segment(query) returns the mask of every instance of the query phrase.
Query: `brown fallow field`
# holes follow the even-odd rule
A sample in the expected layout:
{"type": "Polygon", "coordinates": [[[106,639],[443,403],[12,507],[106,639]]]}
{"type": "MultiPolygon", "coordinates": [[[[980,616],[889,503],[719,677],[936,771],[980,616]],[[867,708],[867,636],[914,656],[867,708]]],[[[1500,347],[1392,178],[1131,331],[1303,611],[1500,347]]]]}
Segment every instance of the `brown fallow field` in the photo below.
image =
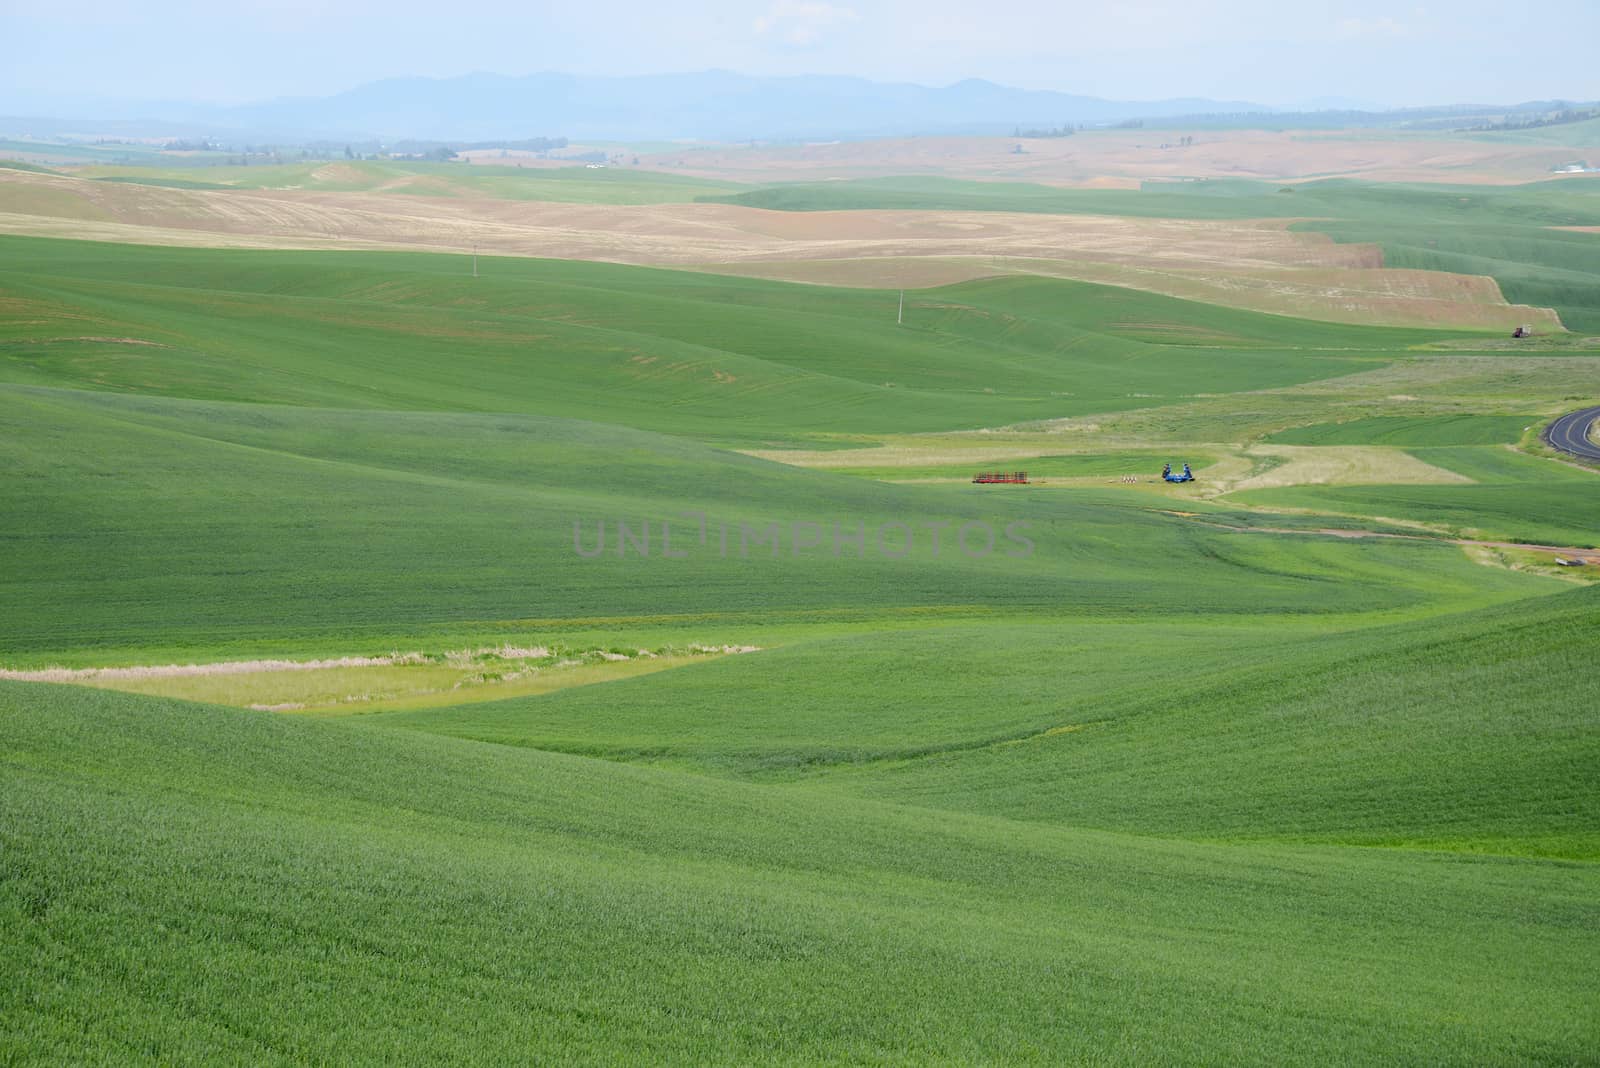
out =
{"type": "Polygon", "coordinates": [[[1022,273],[1104,282],[1247,309],[1340,321],[1507,329],[1522,322],[1560,329],[1552,311],[1507,304],[1492,278],[1384,268],[1376,246],[1335,243],[1323,235],[1289,232],[1290,219],[1223,221],[985,212],[896,211],[782,212],[719,204],[591,205],[471,197],[312,190],[191,190],[94,181],[70,176],[0,170],[0,232],[121,242],[218,247],[397,249],[589,260],[685,268],[843,286],[920,288],[982,277],[1022,273]]]}

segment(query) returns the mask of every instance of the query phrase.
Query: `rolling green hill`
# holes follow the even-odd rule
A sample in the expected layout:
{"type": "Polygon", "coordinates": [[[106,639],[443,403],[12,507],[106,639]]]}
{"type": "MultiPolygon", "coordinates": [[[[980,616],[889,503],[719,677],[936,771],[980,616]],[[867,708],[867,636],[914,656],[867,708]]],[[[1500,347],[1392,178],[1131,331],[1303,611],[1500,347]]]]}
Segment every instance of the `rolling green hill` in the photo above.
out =
{"type": "Polygon", "coordinates": [[[1382,364],[1432,334],[1301,322],[1071,282],[1020,278],[950,287],[913,302],[914,328],[896,329],[879,294],[591,264],[508,260],[474,280],[450,256],[228,252],[16,240],[0,285],[19,311],[2,348],[6,526],[16,604],[0,627],[13,657],[118,649],[264,648],[270,643],[399,642],[409,635],[592,626],[775,625],[929,612],[1292,615],[1436,611],[1518,594],[1523,580],[1485,575],[1450,549],[1244,541],[1154,512],[1161,501],[998,495],[973,486],[895,486],[766,463],[639,428],[738,443],[831,430],[929,429],[1152,404],[1147,390],[1256,389],[1382,364]],[[706,551],[686,561],[577,557],[572,529],[627,522],[633,531],[677,520],[680,540],[693,525],[684,512],[703,512],[735,538],[730,560],[706,551]],[[981,561],[933,549],[931,523],[1033,524],[1037,554],[1013,561],[1004,539],[981,561]],[[834,535],[891,523],[919,530],[909,564],[866,549],[832,551],[834,535]],[[740,524],[759,534],[776,521],[784,535],[776,565],[768,543],[741,557],[740,524]],[[796,536],[825,544],[795,554],[796,536]]]}
{"type": "Polygon", "coordinates": [[[922,291],[909,301],[906,327],[896,327],[894,295],[610,265],[497,259],[475,280],[458,257],[403,254],[266,252],[166,249],[12,238],[0,240],[6,263],[0,281],[20,320],[0,327],[0,380],[206,399],[398,410],[511,411],[613,422],[706,438],[754,440],[809,431],[882,432],[971,428],[1069,414],[1150,406],[1151,398],[1266,388],[1356,371],[1439,336],[1425,331],[1338,326],[1225,309],[1138,292],[1049,279],[1002,279],[922,291]]]}
{"type": "Polygon", "coordinates": [[[1351,327],[1239,312],[1105,287],[1021,277],[908,293],[906,327],[894,326],[892,295],[596,264],[488,260],[475,280],[456,256],[163,249],[5,238],[0,253],[0,669],[164,664],[422,651],[418,671],[512,642],[542,671],[569,648],[633,659],[631,676],[494,702],[472,687],[425,708],[386,712],[359,696],[304,716],[0,677],[0,1059],[10,1063],[617,1063],[1579,1063],[1600,1043],[1591,1003],[1600,975],[1600,728],[1592,688],[1594,588],[1480,562],[1444,541],[1321,537],[1326,514],[1274,515],[1268,505],[1577,535],[1594,520],[1594,476],[1500,444],[1565,388],[1565,356],[1481,350],[1482,336],[1351,327]],[[1210,500],[1214,486],[889,484],[873,474],[958,471],[986,443],[1032,441],[1050,474],[1107,474],[1180,444],[1244,475],[1246,442],[1215,432],[1293,424],[1312,445],[1386,445],[1475,480],[1446,486],[1290,486],[1210,500]],[[1406,394],[1406,417],[1337,420],[1442,368],[1466,374],[1439,405],[1406,394]],[[861,446],[855,473],[806,469],[727,449],[799,455],[861,446]],[[759,650],[647,660],[637,650],[698,643],[759,650]],[[1118,412],[1148,428],[1095,447],[1118,412]]]}
{"type": "MultiPolygon", "coordinates": [[[[1227,534],[1155,512],[1160,502],[1102,502],[1071,495],[1008,496],[972,486],[889,486],[850,476],[804,471],[625,428],[524,416],[330,411],[11,387],[0,389],[0,454],[7,469],[0,529],[10,561],[0,642],[13,660],[104,648],[194,654],[197,649],[266,648],[275,638],[379,650],[436,631],[588,630],[600,619],[625,628],[701,625],[733,638],[812,619],[886,618],[921,613],[1288,617],[1427,611],[1538,592],[1538,584],[1471,565],[1451,547],[1282,541],[1227,534]],[[655,528],[653,558],[618,554],[619,522],[655,528]],[[978,560],[960,553],[954,538],[969,521],[993,530],[996,548],[978,560]],[[603,521],[609,525],[605,553],[589,561],[574,551],[574,524],[589,552],[603,521]],[[662,559],[661,525],[670,522],[685,559],[662,559]],[[1036,546],[1030,556],[1002,533],[1015,521],[1036,546]],[[687,512],[702,512],[714,526],[705,545],[687,512]],[[908,558],[894,558],[905,535],[892,522],[913,527],[908,558]],[[936,558],[930,523],[949,522],[936,558]],[[881,532],[858,549],[847,541],[857,531],[881,532]],[[776,522],[780,544],[755,539],[776,522]],[[822,543],[795,553],[796,538],[822,543]]],[[[983,527],[968,532],[974,553],[985,549],[983,527]]]]}
{"type": "Polygon", "coordinates": [[[1598,1038],[1587,1006],[1594,984],[1595,866],[1393,850],[1201,843],[1083,830],[739,783],[514,748],[73,689],[0,682],[0,729],[8,775],[0,811],[7,861],[0,883],[4,1041],[8,1059],[291,1062],[552,1059],[592,1062],[629,1056],[708,1063],[1008,1059],[1052,1063],[1130,1059],[1275,1064],[1353,1060],[1580,1061],[1598,1038]]]}
{"type": "Polygon", "coordinates": [[[1541,602],[1342,634],[1253,632],[1247,627],[1166,623],[1129,630],[1085,622],[1027,627],[966,625],[873,638],[853,636],[702,666],[664,676],[539,698],[367,717],[362,722],[619,759],[647,759],[761,779],[775,777],[910,803],[1076,826],[1209,839],[1288,839],[1600,858],[1600,800],[1587,790],[1600,749],[1600,719],[1586,707],[1591,675],[1589,633],[1600,590],[1586,589],[1541,602]]]}

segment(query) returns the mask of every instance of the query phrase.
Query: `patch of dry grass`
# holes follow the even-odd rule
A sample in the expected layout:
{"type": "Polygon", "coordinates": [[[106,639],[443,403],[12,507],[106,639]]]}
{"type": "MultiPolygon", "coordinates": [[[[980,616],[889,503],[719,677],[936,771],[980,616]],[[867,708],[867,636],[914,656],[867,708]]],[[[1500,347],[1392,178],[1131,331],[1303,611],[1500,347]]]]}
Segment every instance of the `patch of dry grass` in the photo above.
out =
{"type": "Polygon", "coordinates": [[[106,681],[256,674],[270,674],[282,672],[376,667],[426,663],[424,655],[416,652],[375,657],[344,657],[309,661],[271,660],[236,661],[201,664],[180,664],[75,669],[53,668],[34,670],[16,670],[0,669],[0,679],[23,681],[92,683],[106,681]]]}
{"type": "Polygon", "coordinates": [[[658,671],[706,658],[759,651],[757,646],[692,644],[686,647],[626,652],[608,648],[557,653],[547,646],[503,645],[433,654],[415,652],[305,660],[261,660],[97,668],[17,670],[0,669],[0,679],[73,684],[269,711],[347,714],[446,705],[547,692],[658,671]]]}
{"type": "Polygon", "coordinates": [[[1369,446],[1310,446],[1256,445],[1246,451],[1246,455],[1268,461],[1260,469],[1239,481],[1227,486],[1227,490],[1257,489],[1299,485],[1412,484],[1470,483],[1474,480],[1460,474],[1428,464],[1400,449],[1369,446]]]}

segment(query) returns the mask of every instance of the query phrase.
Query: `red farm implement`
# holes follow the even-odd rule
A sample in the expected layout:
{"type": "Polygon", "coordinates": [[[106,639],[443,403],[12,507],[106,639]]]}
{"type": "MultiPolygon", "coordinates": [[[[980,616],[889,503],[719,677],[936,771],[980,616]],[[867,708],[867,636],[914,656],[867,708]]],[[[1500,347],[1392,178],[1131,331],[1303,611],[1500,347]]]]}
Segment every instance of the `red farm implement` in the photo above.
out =
{"type": "Polygon", "coordinates": [[[982,472],[976,475],[972,480],[974,484],[1028,484],[1029,480],[1026,471],[1016,471],[1012,472],[982,472]]]}

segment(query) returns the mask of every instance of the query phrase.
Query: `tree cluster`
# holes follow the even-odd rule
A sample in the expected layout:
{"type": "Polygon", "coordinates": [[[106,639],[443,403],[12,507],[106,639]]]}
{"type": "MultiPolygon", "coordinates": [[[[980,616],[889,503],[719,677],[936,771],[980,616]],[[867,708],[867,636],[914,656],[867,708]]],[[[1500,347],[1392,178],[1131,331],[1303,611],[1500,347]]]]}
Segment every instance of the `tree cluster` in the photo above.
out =
{"type": "Polygon", "coordinates": [[[1579,110],[1575,109],[1564,109],[1559,111],[1526,119],[1507,119],[1498,123],[1480,125],[1467,128],[1469,132],[1489,132],[1522,130],[1581,122],[1600,118],[1600,109],[1579,110]]]}
{"type": "Polygon", "coordinates": [[[1053,128],[1023,128],[1019,126],[1014,130],[1013,137],[1024,138],[1056,138],[1070,136],[1082,129],[1081,125],[1064,124],[1059,127],[1053,128]]]}

